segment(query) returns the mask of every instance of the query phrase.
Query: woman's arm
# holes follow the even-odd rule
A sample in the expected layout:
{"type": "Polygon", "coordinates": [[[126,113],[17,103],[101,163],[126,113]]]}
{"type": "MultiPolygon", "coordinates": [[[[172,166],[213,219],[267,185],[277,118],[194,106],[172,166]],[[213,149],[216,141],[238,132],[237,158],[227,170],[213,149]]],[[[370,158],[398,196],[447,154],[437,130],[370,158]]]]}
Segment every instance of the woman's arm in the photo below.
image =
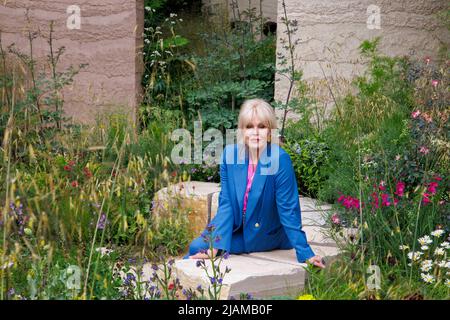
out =
{"type": "Polygon", "coordinates": [[[221,190],[219,194],[218,208],[216,214],[212,220],[210,224],[214,226],[214,230],[212,231],[213,239],[219,236],[219,241],[214,241],[213,247],[217,249],[221,249],[225,251],[230,251],[231,243],[231,239],[233,227],[234,219],[231,203],[231,199],[228,190],[228,173],[226,161],[226,149],[234,146],[230,145],[225,147],[222,156],[222,162],[220,165],[220,170],[221,190]]]}
{"type": "Polygon", "coordinates": [[[315,256],[315,255],[311,248],[307,242],[306,235],[302,229],[300,204],[295,175],[290,157],[287,153],[280,154],[278,171],[275,177],[276,199],[277,207],[281,222],[284,227],[285,232],[296,251],[297,260],[302,263],[315,256]]]}

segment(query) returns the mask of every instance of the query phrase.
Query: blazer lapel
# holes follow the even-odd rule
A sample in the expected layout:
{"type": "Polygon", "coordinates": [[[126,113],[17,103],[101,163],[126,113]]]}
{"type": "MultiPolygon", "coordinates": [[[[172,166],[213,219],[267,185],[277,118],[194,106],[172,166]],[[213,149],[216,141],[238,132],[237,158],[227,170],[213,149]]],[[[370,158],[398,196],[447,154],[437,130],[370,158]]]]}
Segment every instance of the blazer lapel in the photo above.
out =
{"type": "Polygon", "coordinates": [[[244,198],[247,180],[248,170],[248,156],[246,156],[245,163],[241,164],[236,164],[233,173],[234,182],[237,200],[238,200],[239,208],[239,215],[241,220],[242,218],[243,202],[244,198]]]}
{"type": "Polygon", "coordinates": [[[260,198],[262,192],[264,188],[267,176],[268,175],[261,175],[261,161],[259,161],[256,170],[255,174],[248,197],[247,208],[245,218],[246,222],[248,221],[254,212],[257,203],[260,198]]]}
{"type": "MultiPolygon", "coordinates": [[[[261,158],[258,162],[252,184],[248,197],[246,216],[245,220],[248,221],[253,213],[266,183],[267,175],[267,167],[271,167],[271,146],[269,143],[269,148],[263,152],[261,158]],[[263,167],[265,174],[261,174],[261,170],[263,167]]],[[[233,176],[236,194],[239,206],[239,217],[241,223],[242,221],[243,201],[244,199],[248,175],[249,157],[248,153],[246,151],[244,164],[239,162],[234,167],[233,176]]]]}

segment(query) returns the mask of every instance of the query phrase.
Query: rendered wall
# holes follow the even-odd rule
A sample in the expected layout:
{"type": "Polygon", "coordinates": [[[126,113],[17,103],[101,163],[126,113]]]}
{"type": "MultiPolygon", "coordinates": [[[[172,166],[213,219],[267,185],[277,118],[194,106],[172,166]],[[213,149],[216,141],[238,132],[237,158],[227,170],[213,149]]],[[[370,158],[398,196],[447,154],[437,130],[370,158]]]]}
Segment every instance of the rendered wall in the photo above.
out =
{"type": "MultiPolygon", "coordinates": [[[[82,63],[90,64],[75,77],[74,84],[64,90],[65,112],[77,121],[86,122],[94,121],[96,113],[111,110],[118,108],[126,112],[134,119],[135,115],[135,108],[141,92],[140,81],[143,69],[141,56],[137,53],[142,44],[142,39],[144,12],[143,0],[99,0],[95,1],[81,0],[7,0],[0,3],[0,27],[4,48],[14,42],[18,48],[26,52],[29,46],[25,32],[27,24],[26,18],[26,9],[28,7],[32,30],[38,30],[47,38],[50,21],[54,19],[54,40],[55,48],[63,46],[67,49],[61,58],[60,70],[72,65],[76,66],[82,63]],[[68,17],[67,8],[72,5],[77,5],[80,9],[80,29],[68,29],[67,24],[68,17]]],[[[41,37],[35,40],[34,47],[36,57],[43,60],[50,51],[46,40],[41,37]]]]}
{"type": "MultiPolygon", "coordinates": [[[[296,57],[295,62],[296,67],[302,69],[304,73],[304,79],[315,86],[317,91],[316,95],[333,106],[332,99],[324,79],[336,90],[335,94],[344,93],[348,87],[348,82],[356,75],[360,75],[364,68],[360,57],[358,48],[363,40],[381,36],[380,51],[390,56],[399,55],[412,55],[419,58],[429,56],[434,60],[438,52],[440,44],[444,43],[448,45],[450,41],[449,31],[439,23],[436,14],[441,11],[448,8],[448,0],[401,0],[393,1],[371,0],[341,0],[337,1],[327,0],[285,0],[289,20],[298,20],[298,30],[294,40],[300,38],[295,53],[296,57]],[[369,15],[366,11],[370,5],[377,5],[380,10],[380,29],[369,29],[367,23],[369,15]]],[[[284,14],[281,1],[278,1],[278,24],[277,35],[278,39],[277,48],[278,53],[286,54],[280,42],[281,37],[286,37],[281,19],[284,14]]],[[[278,76],[275,88],[275,98],[284,102],[289,86],[285,78],[278,76]]],[[[376,26],[376,21],[371,19],[369,25],[376,26]]]]}

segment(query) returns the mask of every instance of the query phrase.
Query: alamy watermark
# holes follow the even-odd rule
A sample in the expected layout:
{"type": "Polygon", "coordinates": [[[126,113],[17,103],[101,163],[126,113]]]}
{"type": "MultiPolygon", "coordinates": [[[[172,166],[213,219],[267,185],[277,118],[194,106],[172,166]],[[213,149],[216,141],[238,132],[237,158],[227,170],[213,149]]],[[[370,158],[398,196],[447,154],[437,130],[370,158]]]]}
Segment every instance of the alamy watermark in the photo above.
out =
{"type": "Polygon", "coordinates": [[[66,25],[69,30],[80,29],[81,29],[81,10],[79,6],[77,5],[72,5],[68,7],[67,8],[66,13],[69,15],[67,19],[66,25]]]}
{"type": "MultiPolygon", "coordinates": [[[[171,152],[171,159],[174,164],[200,164],[215,165],[223,163],[222,153],[226,145],[237,145],[237,150],[230,148],[226,155],[226,164],[245,164],[244,151],[245,153],[244,135],[246,130],[253,130],[251,129],[227,129],[225,133],[225,138],[220,130],[214,128],[210,128],[203,133],[200,121],[194,121],[194,131],[193,136],[189,130],[181,128],[174,130],[171,135],[171,140],[178,143],[173,148],[171,152]],[[209,142],[204,149],[203,148],[203,142],[209,142]]],[[[269,148],[261,148],[259,160],[261,171],[261,175],[271,175],[277,173],[279,166],[279,148],[270,148],[270,155],[269,148]]],[[[268,137],[264,137],[270,145],[272,143],[278,144],[279,138],[279,129],[271,129],[268,137]]]]}

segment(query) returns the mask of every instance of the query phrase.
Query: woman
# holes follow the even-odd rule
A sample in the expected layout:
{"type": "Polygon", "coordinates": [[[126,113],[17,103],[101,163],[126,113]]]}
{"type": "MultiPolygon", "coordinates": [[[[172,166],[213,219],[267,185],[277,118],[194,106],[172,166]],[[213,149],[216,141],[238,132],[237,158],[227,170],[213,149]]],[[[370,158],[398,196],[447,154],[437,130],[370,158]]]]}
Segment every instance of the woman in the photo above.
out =
{"type": "MultiPolygon", "coordinates": [[[[273,108],[268,103],[261,99],[251,99],[245,101],[241,108],[238,121],[238,143],[234,145],[227,145],[224,150],[220,167],[221,185],[218,210],[211,224],[214,228],[205,229],[203,235],[208,231],[215,240],[213,244],[213,256],[226,252],[234,254],[295,248],[297,259],[301,263],[308,261],[314,265],[323,268],[325,267],[322,258],[314,254],[307,242],[305,233],[301,229],[301,214],[296,179],[290,157],[281,147],[271,141],[271,137],[277,126],[277,122],[273,108]]],[[[189,252],[184,259],[206,259],[211,254],[208,243],[204,241],[204,236],[199,236],[189,245],[189,252]]]]}

